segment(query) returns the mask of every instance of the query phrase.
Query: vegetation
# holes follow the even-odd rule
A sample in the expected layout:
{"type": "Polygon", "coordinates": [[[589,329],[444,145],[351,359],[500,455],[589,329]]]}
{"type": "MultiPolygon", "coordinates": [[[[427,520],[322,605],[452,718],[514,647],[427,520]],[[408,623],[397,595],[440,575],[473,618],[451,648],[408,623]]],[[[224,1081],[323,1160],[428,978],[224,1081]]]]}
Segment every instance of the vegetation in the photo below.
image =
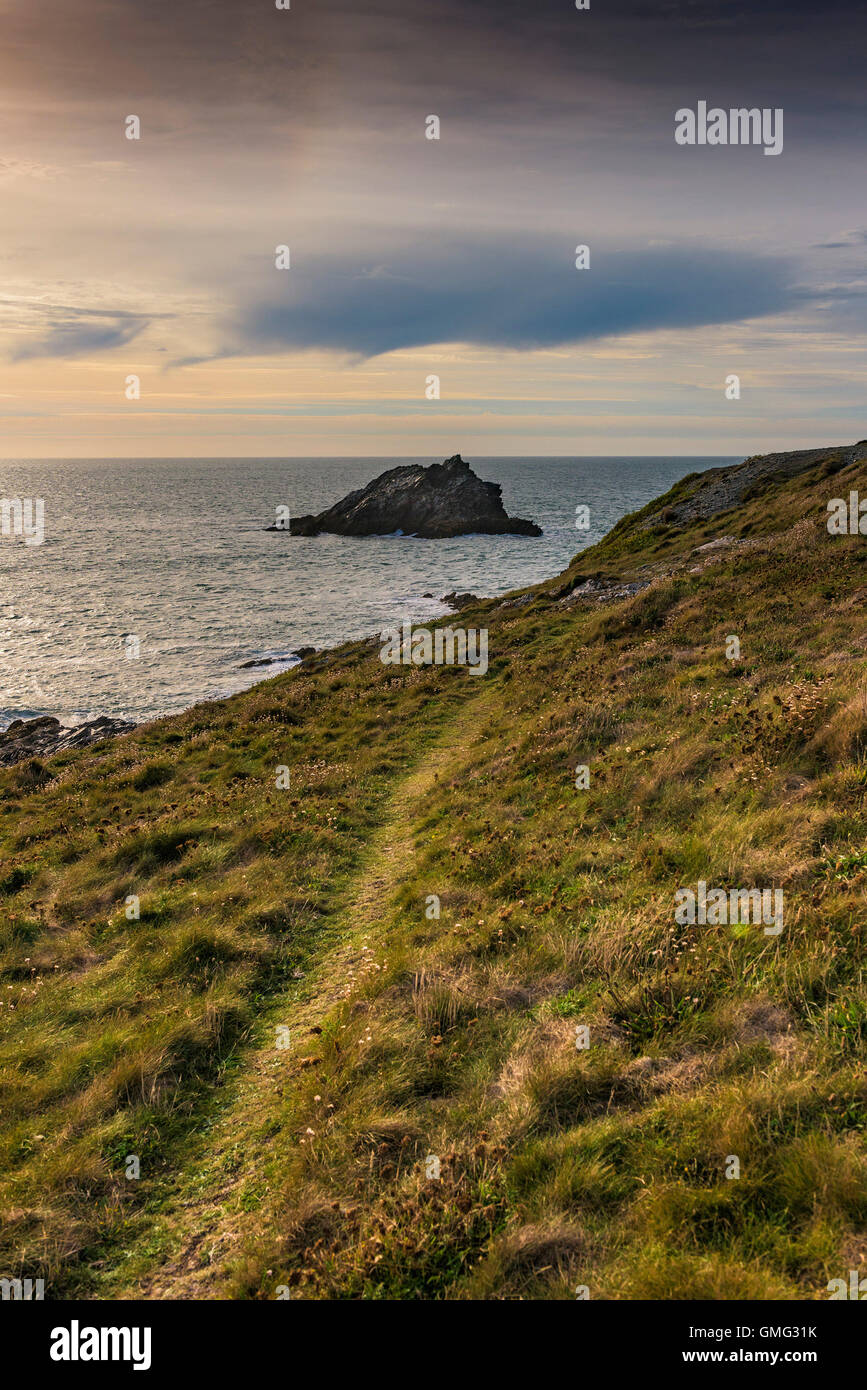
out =
{"type": "Polygon", "coordinates": [[[867,1257],[864,898],[867,881],[867,541],[826,533],[825,502],[858,486],[857,464],[832,476],[822,463],[795,478],[761,488],[738,508],[689,527],[645,526],[647,516],[690,492],[694,479],[620,526],[520,609],[480,602],[457,621],[489,629],[490,671],[383,666],[376,642],[344,646],[239,696],[149,725],[113,743],[0,772],[0,1149],[3,1274],[45,1278],[48,1297],[274,1298],[282,1285],[296,1298],[573,1298],[579,1284],[600,1299],[812,1299],[867,1257]],[[776,937],[753,925],[677,925],[674,892],[702,880],[713,886],[783,888],[785,927],[776,937]],[[555,595],[589,577],[652,580],[632,598],[564,605],[555,595]],[[726,659],[728,636],[740,638],[740,660],[726,659]],[[577,1027],[589,1026],[590,1047],[576,1047],[577,1027]],[[580,764],[591,770],[587,789],[574,785],[580,764]]]}

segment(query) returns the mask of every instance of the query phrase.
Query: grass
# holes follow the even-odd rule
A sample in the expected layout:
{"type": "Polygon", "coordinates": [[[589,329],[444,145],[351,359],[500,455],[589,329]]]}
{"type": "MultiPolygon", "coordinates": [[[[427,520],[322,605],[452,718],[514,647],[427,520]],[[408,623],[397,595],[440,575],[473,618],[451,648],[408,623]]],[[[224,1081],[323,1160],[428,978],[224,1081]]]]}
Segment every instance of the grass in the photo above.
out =
{"type": "MultiPolygon", "coordinates": [[[[573,1298],[580,1284],[595,1298],[814,1299],[867,1257],[867,1095],[862,1062],[867,1013],[862,934],[867,835],[866,556],[862,538],[827,536],[824,503],[859,483],[853,468],[828,476],[823,463],[707,523],[642,531],[643,514],[625,521],[520,611],[485,603],[460,615],[463,626],[489,626],[491,669],[483,679],[458,669],[383,667],[374,645],[352,644],[241,695],[144,728],[115,743],[0,773],[0,985],[0,1156],[5,1274],[46,1278],[51,1296],[272,1298],[281,1284],[301,1298],[573,1298]],[[785,930],[675,923],[674,891],[697,884],[784,889],[785,930]],[[562,607],[554,596],[591,575],[652,580],[630,600],[562,607]],[[696,556],[694,548],[719,534],[750,543],[696,556]],[[740,637],[741,660],[725,659],[729,635],[740,637]],[[589,787],[575,788],[576,765],[590,766],[589,787]],[[276,787],[278,766],[291,767],[290,789],[276,787]]],[[[696,479],[680,484],[647,514],[686,496],[696,479]]]]}

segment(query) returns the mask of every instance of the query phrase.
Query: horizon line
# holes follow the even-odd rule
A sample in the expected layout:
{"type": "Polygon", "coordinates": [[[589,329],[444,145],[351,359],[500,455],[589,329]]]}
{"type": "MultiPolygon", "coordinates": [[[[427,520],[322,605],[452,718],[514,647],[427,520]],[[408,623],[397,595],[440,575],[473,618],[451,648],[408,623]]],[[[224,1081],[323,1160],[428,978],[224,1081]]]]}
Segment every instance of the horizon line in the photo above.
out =
{"type": "MultiPolygon", "coordinates": [[[[155,461],[178,462],[190,461],[215,462],[236,462],[309,459],[332,460],[355,459],[359,460],[418,459],[439,458],[439,455],[381,454],[358,455],[354,454],[282,454],[276,455],[252,454],[248,455],[109,455],[103,456],[81,455],[46,456],[20,455],[0,457],[0,464],[22,462],[120,462],[155,461]]],[[[751,457],[738,450],[735,454],[676,454],[669,452],[650,454],[487,454],[472,454],[474,459],[527,459],[548,458],[555,459],[588,458],[624,459],[637,458],[718,458],[751,457]]],[[[804,448],[845,447],[832,445],[809,445],[804,448]]],[[[767,452],[798,452],[790,450],[770,450],[767,452]]]]}

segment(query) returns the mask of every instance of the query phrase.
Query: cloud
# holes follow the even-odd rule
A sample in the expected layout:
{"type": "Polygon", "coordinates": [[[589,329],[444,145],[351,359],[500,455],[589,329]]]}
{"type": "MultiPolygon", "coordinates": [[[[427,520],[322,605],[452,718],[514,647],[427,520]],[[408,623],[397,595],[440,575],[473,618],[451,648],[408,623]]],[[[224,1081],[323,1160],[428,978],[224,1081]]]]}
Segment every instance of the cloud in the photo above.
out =
{"type": "Polygon", "coordinates": [[[152,111],[169,105],[208,102],[212,121],[233,101],[259,103],[276,120],[296,94],[304,97],[295,110],[314,118],[319,102],[344,94],[350,104],[389,106],[396,97],[439,93],[453,112],[459,100],[465,113],[487,106],[498,91],[509,104],[530,96],[543,111],[554,90],[562,103],[572,90],[578,107],[586,81],[593,76],[646,90],[683,85],[685,75],[701,96],[720,86],[762,90],[786,88],[786,105],[813,115],[824,91],[847,103],[861,99],[863,77],[852,55],[862,49],[866,22],[863,0],[725,0],[657,0],[614,0],[582,14],[567,0],[441,0],[434,6],[419,0],[341,0],[277,11],[272,0],[243,5],[236,0],[152,0],[113,5],[104,0],[79,0],[74,6],[53,6],[51,27],[33,0],[3,0],[4,47],[16,57],[12,72],[23,99],[42,83],[53,94],[87,99],[100,92],[113,104],[144,99],[152,111]]]}
{"type": "Polygon", "coordinates": [[[27,307],[40,319],[47,319],[48,323],[34,328],[11,352],[11,361],[18,362],[40,358],[69,358],[124,346],[138,336],[149,324],[153,316],[118,310],[97,310],[45,304],[32,304],[27,307]]]}
{"type": "Polygon", "coordinates": [[[697,248],[616,250],[591,247],[591,268],[575,270],[573,249],[567,242],[527,245],[517,250],[512,239],[499,242],[478,241],[451,246],[405,245],[379,259],[320,256],[306,262],[295,255],[291,271],[272,270],[269,288],[248,294],[227,326],[222,357],[283,350],[325,349],[366,358],[399,349],[457,342],[489,347],[529,350],[661,329],[728,323],[780,313],[797,301],[786,261],[772,256],[697,248]]]}
{"type": "Polygon", "coordinates": [[[867,240],[867,230],[861,229],[842,231],[839,240],[815,243],[815,249],[845,249],[860,248],[867,240]]]}

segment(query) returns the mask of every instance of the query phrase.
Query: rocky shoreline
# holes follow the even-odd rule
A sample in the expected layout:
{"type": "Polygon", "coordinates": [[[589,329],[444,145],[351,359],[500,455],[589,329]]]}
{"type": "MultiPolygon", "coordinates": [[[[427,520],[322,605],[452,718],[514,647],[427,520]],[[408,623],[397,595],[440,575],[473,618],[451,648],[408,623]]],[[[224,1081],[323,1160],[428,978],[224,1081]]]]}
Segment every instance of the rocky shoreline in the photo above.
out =
{"type": "MultiPolygon", "coordinates": [[[[43,759],[68,750],[88,747],[133,731],[139,725],[126,720],[104,716],[73,726],[64,726],[55,716],[38,716],[31,719],[15,719],[5,731],[0,731],[0,766],[11,766],[34,758],[43,759]]],[[[295,666],[314,659],[313,669],[319,669],[330,660],[334,650],[343,644],[339,641],[332,647],[300,646],[289,654],[295,666]]],[[[608,591],[605,586],[590,581],[561,602],[566,604],[589,598],[625,597],[627,590],[608,591]]],[[[441,596],[438,602],[455,612],[488,600],[471,592],[454,590],[441,596]]],[[[263,669],[262,680],[271,678],[264,668],[285,663],[286,657],[261,657],[240,663],[238,670],[263,669]]],[[[495,606],[502,609],[521,608],[537,600],[541,596],[534,592],[503,599],[495,606]]],[[[629,594],[645,586],[648,580],[627,587],[629,594]]],[[[364,640],[375,645],[381,640],[375,632],[364,640]]]]}
{"type": "MultiPolygon", "coordinates": [[[[686,496],[642,518],[641,529],[665,526],[676,528],[726,512],[763,487],[789,479],[822,462],[824,475],[829,478],[851,464],[867,460],[867,439],[851,445],[750,457],[741,464],[711,470],[683,481],[692,484],[686,496]]],[[[0,735],[0,767],[97,744],[132,731],[137,724],[107,715],[69,728],[51,715],[15,720],[0,735]]],[[[657,579],[671,574],[670,566],[644,566],[629,580],[598,576],[567,579],[566,584],[533,589],[496,600],[491,611],[522,609],[536,602],[557,603],[562,607],[631,599],[657,579]]],[[[434,474],[435,490],[450,492],[449,480],[461,491],[469,478],[472,491],[477,484],[488,491],[488,500],[510,526],[513,522],[501,507],[499,486],[480,482],[459,456],[427,469],[414,467],[390,470],[361,493],[350,494],[334,511],[358,500],[384,483],[399,482],[398,492],[420,485],[418,475],[434,474]]],[[[689,571],[694,575],[730,547],[752,548],[761,545],[761,540],[724,534],[695,548],[689,557],[697,562],[689,571]]],[[[301,646],[289,652],[289,659],[298,663],[309,662],[311,671],[319,669],[331,659],[332,649],[301,646]]],[[[454,612],[488,601],[470,592],[451,590],[438,601],[454,612]]],[[[249,659],[238,666],[242,670],[280,665],[288,658],[270,656],[249,659]]],[[[518,526],[532,528],[524,534],[539,534],[532,522],[516,522],[518,526]]],[[[293,522],[293,534],[318,534],[318,529],[296,530],[293,522]]],[[[298,523],[319,522],[322,518],[300,518],[298,523]]],[[[379,639],[375,634],[364,641],[375,645],[379,639]]],[[[428,479],[421,479],[421,492],[426,491],[428,479]]],[[[365,534],[349,529],[342,534],[365,534]]],[[[427,534],[451,534],[445,530],[427,534]]]]}
{"type": "Polygon", "coordinates": [[[72,749],[83,748],[132,731],[136,727],[134,723],[104,716],[73,727],[63,726],[54,716],[42,716],[28,720],[16,719],[0,735],[0,765],[7,766],[32,758],[41,758],[72,749]]]}

